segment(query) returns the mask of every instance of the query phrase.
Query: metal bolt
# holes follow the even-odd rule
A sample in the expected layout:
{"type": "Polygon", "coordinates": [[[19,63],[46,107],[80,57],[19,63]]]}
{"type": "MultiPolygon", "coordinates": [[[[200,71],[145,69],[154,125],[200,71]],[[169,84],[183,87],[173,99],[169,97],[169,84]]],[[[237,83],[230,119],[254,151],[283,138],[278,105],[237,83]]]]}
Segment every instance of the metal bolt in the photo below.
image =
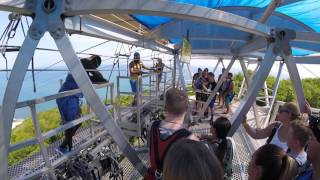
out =
{"type": "Polygon", "coordinates": [[[45,0],[43,4],[43,8],[46,13],[50,13],[54,11],[56,7],[55,2],[54,0],[45,0]]]}

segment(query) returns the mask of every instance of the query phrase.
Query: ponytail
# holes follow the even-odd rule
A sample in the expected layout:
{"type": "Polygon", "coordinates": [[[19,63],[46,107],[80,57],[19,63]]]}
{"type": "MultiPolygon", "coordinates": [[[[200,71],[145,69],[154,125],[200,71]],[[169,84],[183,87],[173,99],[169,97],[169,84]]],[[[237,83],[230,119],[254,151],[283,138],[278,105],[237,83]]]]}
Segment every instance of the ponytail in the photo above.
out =
{"type": "Polygon", "coordinates": [[[286,154],[282,157],[281,173],[279,179],[280,180],[290,180],[295,178],[298,173],[298,167],[296,162],[293,158],[286,154]]]}

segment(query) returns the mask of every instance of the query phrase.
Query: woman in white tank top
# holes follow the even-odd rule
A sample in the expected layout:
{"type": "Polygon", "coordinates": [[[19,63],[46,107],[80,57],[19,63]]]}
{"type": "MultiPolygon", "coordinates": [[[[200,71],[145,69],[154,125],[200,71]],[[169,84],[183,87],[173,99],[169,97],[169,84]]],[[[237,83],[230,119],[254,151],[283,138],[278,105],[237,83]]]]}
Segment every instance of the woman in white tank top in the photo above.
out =
{"type": "Polygon", "coordinates": [[[247,133],[253,138],[256,139],[262,139],[267,138],[273,135],[272,140],[271,138],[270,144],[274,144],[280,147],[285,151],[288,149],[287,144],[288,135],[288,131],[290,126],[290,122],[293,120],[297,120],[301,119],[300,116],[301,118],[300,112],[296,104],[291,102],[288,102],[283,105],[280,109],[277,115],[276,122],[273,123],[262,129],[254,128],[253,128],[244,120],[242,124],[247,133]],[[277,128],[275,133],[273,133],[273,128],[277,128]]]}

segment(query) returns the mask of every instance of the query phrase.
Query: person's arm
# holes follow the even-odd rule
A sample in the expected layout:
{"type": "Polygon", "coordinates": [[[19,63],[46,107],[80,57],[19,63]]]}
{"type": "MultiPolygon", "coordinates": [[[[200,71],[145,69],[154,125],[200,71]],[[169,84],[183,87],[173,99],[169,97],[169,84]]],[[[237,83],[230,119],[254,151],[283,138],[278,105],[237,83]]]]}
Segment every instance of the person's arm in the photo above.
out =
{"type": "Polygon", "coordinates": [[[99,71],[90,71],[91,76],[89,76],[89,77],[92,82],[93,83],[95,84],[106,83],[107,81],[99,71]]]}
{"type": "Polygon", "coordinates": [[[150,68],[146,67],[143,63],[140,63],[142,68],[148,70],[152,70],[152,68],[150,68]]]}
{"type": "Polygon", "coordinates": [[[203,84],[202,83],[202,87],[204,91],[209,92],[209,89],[203,84]]]}
{"type": "Polygon", "coordinates": [[[311,107],[309,103],[307,102],[309,101],[305,101],[305,113],[306,113],[310,116],[312,113],[311,107]]]}
{"type": "Polygon", "coordinates": [[[272,130],[275,126],[275,124],[271,124],[265,128],[261,129],[257,128],[253,128],[247,123],[246,118],[242,123],[243,126],[246,131],[252,138],[257,139],[263,139],[269,137],[272,132],[272,130]]]}

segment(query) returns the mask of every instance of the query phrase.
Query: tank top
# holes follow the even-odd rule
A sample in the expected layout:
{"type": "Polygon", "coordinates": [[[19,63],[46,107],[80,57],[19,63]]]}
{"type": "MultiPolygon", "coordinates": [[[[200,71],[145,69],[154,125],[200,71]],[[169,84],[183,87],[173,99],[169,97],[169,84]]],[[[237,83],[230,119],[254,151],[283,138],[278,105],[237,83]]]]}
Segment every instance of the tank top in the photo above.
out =
{"type": "Polygon", "coordinates": [[[279,138],[279,134],[278,134],[280,127],[281,129],[282,123],[277,129],[275,134],[270,142],[270,144],[272,144],[276,145],[281,148],[285,151],[287,151],[288,148],[287,143],[288,142],[282,142],[279,138]]]}

